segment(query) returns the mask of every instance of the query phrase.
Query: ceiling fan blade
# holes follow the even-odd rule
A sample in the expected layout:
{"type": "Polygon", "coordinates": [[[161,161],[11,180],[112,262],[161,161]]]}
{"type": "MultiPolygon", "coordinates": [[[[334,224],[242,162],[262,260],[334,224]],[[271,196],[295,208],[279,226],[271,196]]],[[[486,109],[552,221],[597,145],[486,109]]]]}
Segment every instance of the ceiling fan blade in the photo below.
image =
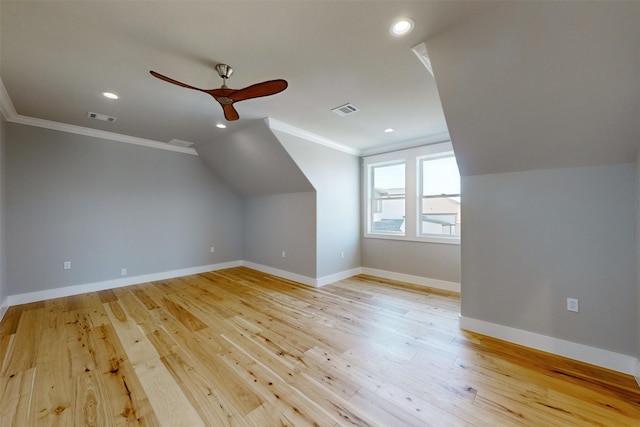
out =
{"type": "Polygon", "coordinates": [[[220,88],[207,90],[195,87],[178,81],[154,71],[150,71],[151,75],[159,79],[178,86],[203,92],[212,96],[222,106],[225,118],[229,121],[234,121],[239,119],[239,115],[232,103],[234,102],[276,94],[286,89],[288,85],[286,81],[281,79],[262,82],[237,90],[227,88],[225,84],[220,88]]]}
{"type": "Polygon", "coordinates": [[[226,120],[230,121],[234,121],[239,119],[239,116],[232,104],[221,104],[223,109],[226,120]]]}
{"type": "Polygon", "coordinates": [[[150,74],[157,78],[165,81],[179,86],[204,92],[205,90],[195,87],[186,84],[170,78],[154,71],[150,71],[150,74]]]}
{"type": "Polygon", "coordinates": [[[260,97],[276,94],[284,90],[288,87],[288,83],[285,80],[280,79],[276,80],[272,80],[259,83],[235,91],[227,96],[235,102],[260,97]]]}

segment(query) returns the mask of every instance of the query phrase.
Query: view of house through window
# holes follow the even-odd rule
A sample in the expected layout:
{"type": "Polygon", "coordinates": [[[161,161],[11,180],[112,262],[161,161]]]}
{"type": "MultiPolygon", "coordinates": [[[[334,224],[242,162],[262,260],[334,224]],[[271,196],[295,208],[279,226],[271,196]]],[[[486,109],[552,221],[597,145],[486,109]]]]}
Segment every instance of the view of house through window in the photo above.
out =
{"type": "Polygon", "coordinates": [[[405,228],[405,163],[397,163],[395,164],[374,166],[372,169],[373,188],[371,214],[371,232],[384,233],[404,234],[405,228]]]}
{"type": "Polygon", "coordinates": [[[461,207],[460,178],[456,160],[450,143],[438,143],[405,150],[369,156],[364,158],[364,179],[368,184],[364,195],[367,206],[365,236],[384,238],[452,243],[459,243],[461,228],[461,207]]]}
{"type": "Polygon", "coordinates": [[[451,154],[443,156],[420,159],[420,170],[422,177],[421,206],[420,217],[420,234],[460,235],[460,178],[455,157],[451,154]]]}

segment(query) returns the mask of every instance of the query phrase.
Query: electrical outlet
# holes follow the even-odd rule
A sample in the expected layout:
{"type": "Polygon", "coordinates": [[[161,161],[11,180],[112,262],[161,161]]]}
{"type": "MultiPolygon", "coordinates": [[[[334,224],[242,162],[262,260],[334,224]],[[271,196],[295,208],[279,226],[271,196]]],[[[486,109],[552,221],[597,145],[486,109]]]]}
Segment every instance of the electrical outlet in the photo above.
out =
{"type": "Polygon", "coordinates": [[[212,246],[211,248],[210,246],[210,253],[214,253],[215,249],[216,248],[212,246]]]}
{"type": "Polygon", "coordinates": [[[578,299],[574,298],[567,298],[567,310],[570,311],[575,312],[579,312],[579,304],[578,299]]]}
{"type": "Polygon", "coordinates": [[[127,269],[125,268],[121,268],[121,276],[126,276],[127,274],[127,269]]]}
{"type": "Polygon", "coordinates": [[[64,261],[63,264],[63,268],[64,270],[68,270],[71,269],[71,262],[69,261],[64,261]]]}
{"type": "Polygon", "coordinates": [[[285,258],[286,256],[286,252],[284,251],[282,251],[282,258],[285,258]]]}
{"type": "Polygon", "coordinates": [[[341,251],[340,254],[340,258],[343,259],[344,259],[344,251],[341,251]]]}

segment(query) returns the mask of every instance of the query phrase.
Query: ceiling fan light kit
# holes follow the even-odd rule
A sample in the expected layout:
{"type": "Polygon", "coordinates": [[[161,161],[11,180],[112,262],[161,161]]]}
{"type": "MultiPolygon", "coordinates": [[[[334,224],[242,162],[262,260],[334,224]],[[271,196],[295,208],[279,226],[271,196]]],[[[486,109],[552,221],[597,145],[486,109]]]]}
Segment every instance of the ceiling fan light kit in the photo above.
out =
{"type": "Polygon", "coordinates": [[[226,80],[233,74],[233,70],[228,64],[218,64],[215,68],[219,75],[223,80],[222,86],[217,89],[201,89],[175,80],[154,71],[150,71],[151,75],[161,80],[183,87],[206,93],[213,97],[223,108],[224,115],[226,120],[230,121],[239,120],[239,115],[233,105],[236,102],[249,99],[272,95],[279,93],[286,89],[288,85],[287,81],[280,79],[266,81],[249,86],[242,89],[231,89],[227,87],[226,80]]]}

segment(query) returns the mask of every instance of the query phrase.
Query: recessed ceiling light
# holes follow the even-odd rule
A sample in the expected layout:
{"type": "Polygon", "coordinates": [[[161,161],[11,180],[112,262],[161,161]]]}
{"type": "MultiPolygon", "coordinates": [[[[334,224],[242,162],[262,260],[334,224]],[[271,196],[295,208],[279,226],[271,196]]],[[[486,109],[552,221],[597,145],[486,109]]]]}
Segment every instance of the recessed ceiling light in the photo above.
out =
{"type": "Polygon", "coordinates": [[[107,98],[112,99],[119,99],[119,96],[113,93],[109,92],[102,92],[102,95],[107,98]]]}
{"type": "Polygon", "coordinates": [[[394,132],[394,129],[392,128],[387,128],[383,131],[386,133],[389,133],[394,132]]]}
{"type": "Polygon", "coordinates": [[[402,36],[407,34],[413,30],[415,23],[412,19],[408,18],[400,18],[392,23],[390,30],[391,34],[395,36],[402,36]]]}
{"type": "Polygon", "coordinates": [[[227,126],[225,124],[219,123],[215,125],[217,126],[216,127],[221,129],[225,129],[227,126]]]}

